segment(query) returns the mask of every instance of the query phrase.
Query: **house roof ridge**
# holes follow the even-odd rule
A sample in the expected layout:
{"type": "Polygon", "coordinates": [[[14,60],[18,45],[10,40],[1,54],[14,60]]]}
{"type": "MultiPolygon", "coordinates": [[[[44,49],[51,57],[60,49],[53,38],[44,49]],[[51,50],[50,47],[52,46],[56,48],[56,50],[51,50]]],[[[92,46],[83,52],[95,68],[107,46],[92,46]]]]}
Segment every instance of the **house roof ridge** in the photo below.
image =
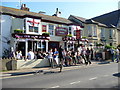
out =
{"type": "Polygon", "coordinates": [[[34,16],[47,20],[59,22],[65,21],[62,23],[73,23],[71,21],[65,18],[53,16],[42,14],[30,11],[26,11],[14,8],[10,7],[0,6],[0,10],[1,8],[0,12],[6,14],[10,14],[18,16],[22,16],[29,15],[34,16]],[[16,12],[16,13],[15,14],[15,12],[16,12]],[[22,13],[21,14],[21,12],[22,12],[22,13]]]}

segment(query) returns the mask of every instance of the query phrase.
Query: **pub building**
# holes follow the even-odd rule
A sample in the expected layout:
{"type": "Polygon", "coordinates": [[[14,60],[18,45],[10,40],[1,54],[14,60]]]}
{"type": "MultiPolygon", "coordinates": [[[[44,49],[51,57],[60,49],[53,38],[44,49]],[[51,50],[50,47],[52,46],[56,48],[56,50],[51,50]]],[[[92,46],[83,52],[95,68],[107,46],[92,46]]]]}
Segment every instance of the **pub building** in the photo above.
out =
{"type": "MultiPolygon", "coordinates": [[[[67,19],[63,18],[57,16],[57,12],[56,11],[56,15],[52,16],[46,15],[44,14],[27,11],[25,10],[29,10],[31,9],[27,9],[23,10],[7,7],[0,6],[2,8],[1,17],[2,21],[5,21],[3,22],[2,23],[2,35],[6,38],[8,38],[10,42],[8,43],[2,43],[2,48],[9,49],[13,47],[14,51],[18,51],[18,50],[22,51],[23,56],[25,56],[26,57],[29,50],[30,49],[32,49],[34,52],[39,50],[47,52],[52,48],[52,49],[57,48],[60,46],[58,45],[62,45],[63,48],[65,48],[65,43],[62,38],[68,35],[69,33],[69,29],[74,23],[67,19]],[[51,33],[48,36],[44,35],[44,33],[51,33]]],[[[5,40],[4,38],[1,39],[5,40]]],[[[74,32],[73,30],[72,33],[74,32]]],[[[75,45],[75,42],[74,43],[75,45]]],[[[3,51],[4,53],[4,50],[3,51]]]]}

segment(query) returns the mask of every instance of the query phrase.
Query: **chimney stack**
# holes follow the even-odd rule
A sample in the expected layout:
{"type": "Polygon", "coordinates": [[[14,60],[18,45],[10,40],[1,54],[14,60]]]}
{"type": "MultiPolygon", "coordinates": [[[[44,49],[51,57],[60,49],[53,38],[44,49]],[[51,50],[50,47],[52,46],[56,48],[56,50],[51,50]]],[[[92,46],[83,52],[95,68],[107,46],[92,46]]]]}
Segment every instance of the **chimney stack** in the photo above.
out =
{"type": "Polygon", "coordinates": [[[58,9],[57,7],[56,10],[56,16],[59,17],[60,17],[61,13],[58,9]]]}
{"type": "Polygon", "coordinates": [[[29,11],[29,9],[30,8],[26,7],[26,4],[22,4],[21,6],[21,10],[29,11]]]}
{"type": "Polygon", "coordinates": [[[55,16],[60,17],[61,13],[58,9],[57,7],[56,9],[56,13],[52,16],[55,16]]]}

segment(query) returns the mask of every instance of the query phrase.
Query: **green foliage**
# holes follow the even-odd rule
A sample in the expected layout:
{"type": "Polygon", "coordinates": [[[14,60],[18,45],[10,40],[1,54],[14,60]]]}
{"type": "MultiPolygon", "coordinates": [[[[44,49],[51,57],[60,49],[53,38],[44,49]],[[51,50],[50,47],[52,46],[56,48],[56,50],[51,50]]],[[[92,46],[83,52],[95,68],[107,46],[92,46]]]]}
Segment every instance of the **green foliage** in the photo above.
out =
{"type": "Polygon", "coordinates": [[[44,36],[50,36],[50,33],[49,32],[45,32],[41,34],[44,36]]]}
{"type": "Polygon", "coordinates": [[[25,31],[20,29],[16,29],[15,28],[14,33],[23,33],[25,31]]]}
{"type": "Polygon", "coordinates": [[[104,45],[100,43],[96,43],[96,46],[102,46],[104,45]]]}
{"type": "Polygon", "coordinates": [[[86,36],[82,36],[83,39],[87,39],[87,37],[86,36]]]}
{"type": "Polygon", "coordinates": [[[112,48],[115,49],[115,47],[114,46],[106,45],[105,48],[108,49],[112,48]]]}
{"type": "Polygon", "coordinates": [[[66,36],[71,37],[72,37],[72,34],[69,34],[66,36]]]}

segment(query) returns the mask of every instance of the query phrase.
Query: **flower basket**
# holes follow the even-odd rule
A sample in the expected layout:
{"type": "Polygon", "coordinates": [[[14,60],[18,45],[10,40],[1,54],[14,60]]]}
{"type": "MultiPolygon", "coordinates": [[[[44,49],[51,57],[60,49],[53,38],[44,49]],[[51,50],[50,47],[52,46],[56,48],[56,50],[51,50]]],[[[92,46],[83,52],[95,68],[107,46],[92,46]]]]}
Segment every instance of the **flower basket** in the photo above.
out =
{"type": "Polygon", "coordinates": [[[44,36],[49,37],[50,35],[50,33],[46,32],[41,34],[43,35],[41,36],[44,36]]]}
{"type": "Polygon", "coordinates": [[[14,33],[23,33],[25,31],[20,29],[16,29],[15,28],[14,33]]]}
{"type": "Polygon", "coordinates": [[[71,37],[72,37],[72,34],[69,34],[66,36],[71,37]]]}

